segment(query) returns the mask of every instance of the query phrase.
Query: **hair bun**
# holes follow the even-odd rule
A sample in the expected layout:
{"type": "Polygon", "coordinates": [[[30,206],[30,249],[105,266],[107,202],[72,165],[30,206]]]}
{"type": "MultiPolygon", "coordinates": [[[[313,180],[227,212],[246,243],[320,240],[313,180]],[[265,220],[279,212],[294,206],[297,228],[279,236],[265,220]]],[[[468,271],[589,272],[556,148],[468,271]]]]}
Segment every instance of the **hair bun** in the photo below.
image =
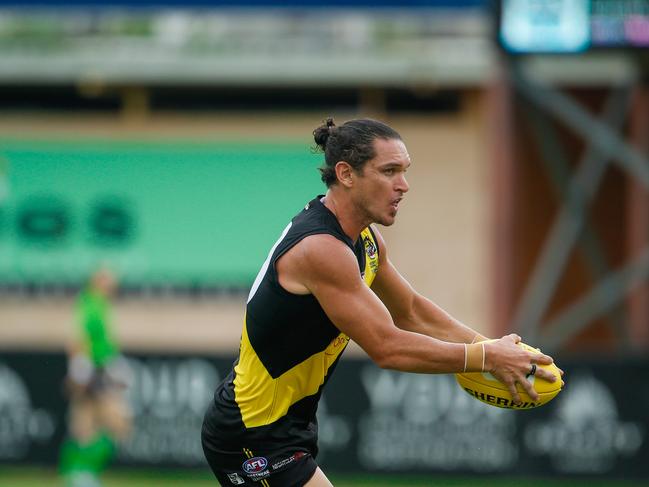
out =
{"type": "Polygon", "coordinates": [[[325,120],[324,124],[323,124],[316,128],[313,132],[314,140],[318,147],[324,152],[326,148],[327,141],[332,131],[336,126],[334,122],[333,118],[330,117],[325,120]]]}

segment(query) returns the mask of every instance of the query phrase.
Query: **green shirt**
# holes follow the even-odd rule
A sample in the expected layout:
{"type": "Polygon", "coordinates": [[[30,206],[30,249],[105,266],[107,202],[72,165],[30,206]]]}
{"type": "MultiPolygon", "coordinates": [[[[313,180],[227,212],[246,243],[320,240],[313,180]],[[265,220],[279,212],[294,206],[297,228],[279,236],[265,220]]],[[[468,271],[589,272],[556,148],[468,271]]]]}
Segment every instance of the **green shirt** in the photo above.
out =
{"type": "Polygon", "coordinates": [[[110,304],[107,298],[90,290],[85,290],[80,294],[77,302],[78,322],[80,326],[81,336],[86,346],[90,358],[96,367],[100,367],[105,365],[113,358],[117,355],[119,351],[117,343],[113,337],[110,327],[110,304]]]}

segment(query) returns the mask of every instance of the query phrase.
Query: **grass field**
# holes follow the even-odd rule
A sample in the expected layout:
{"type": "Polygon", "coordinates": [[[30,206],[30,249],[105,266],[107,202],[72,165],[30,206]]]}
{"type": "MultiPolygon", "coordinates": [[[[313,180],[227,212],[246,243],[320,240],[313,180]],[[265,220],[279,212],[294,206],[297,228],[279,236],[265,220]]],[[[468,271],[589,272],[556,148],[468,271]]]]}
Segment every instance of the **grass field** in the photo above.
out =
{"type": "MultiPolygon", "coordinates": [[[[359,475],[342,475],[330,474],[330,478],[336,487],[448,487],[602,487],[639,487],[648,485],[649,481],[635,481],[578,479],[540,479],[491,477],[450,477],[433,475],[429,476],[359,475]]],[[[194,487],[215,487],[217,482],[206,472],[191,472],[161,471],[155,472],[140,470],[114,470],[104,476],[104,487],[177,487],[181,486],[194,487]]],[[[22,468],[16,467],[6,468],[0,467],[0,487],[58,487],[63,485],[53,469],[22,468]]]]}

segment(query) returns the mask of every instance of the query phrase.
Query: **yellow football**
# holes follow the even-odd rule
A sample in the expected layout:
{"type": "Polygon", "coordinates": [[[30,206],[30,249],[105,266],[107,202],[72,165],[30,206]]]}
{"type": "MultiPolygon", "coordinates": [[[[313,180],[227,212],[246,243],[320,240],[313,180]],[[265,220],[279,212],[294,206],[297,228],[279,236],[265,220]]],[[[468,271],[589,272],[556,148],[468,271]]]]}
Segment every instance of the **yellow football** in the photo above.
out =
{"type": "MultiPolygon", "coordinates": [[[[506,386],[487,372],[457,373],[455,377],[460,386],[469,394],[476,399],[489,405],[509,409],[531,409],[544,405],[553,399],[561,390],[561,376],[558,367],[554,364],[548,365],[539,365],[538,367],[550,371],[558,379],[552,383],[534,376],[530,376],[526,379],[532,383],[540,398],[534,402],[520,384],[516,384],[522,403],[517,405],[513,403],[511,395],[506,386]]],[[[522,342],[518,345],[527,350],[535,352],[540,351],[522,342]]]]}

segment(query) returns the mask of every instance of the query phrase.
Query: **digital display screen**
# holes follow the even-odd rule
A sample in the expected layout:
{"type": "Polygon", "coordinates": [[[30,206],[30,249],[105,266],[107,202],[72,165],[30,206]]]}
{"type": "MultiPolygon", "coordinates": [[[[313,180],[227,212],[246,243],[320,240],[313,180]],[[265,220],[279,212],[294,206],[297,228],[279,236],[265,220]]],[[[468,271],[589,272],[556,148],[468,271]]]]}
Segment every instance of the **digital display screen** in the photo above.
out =
{"type": "Polygon", "coordinates": [[[649,0],[503,0],[500,5],[498,32],[499,41],[505,50],[514,53],[576,53],[599,48],[649,48],[649,0]]]}
{"type": "Polygon", "coordinates": [[[649,47],[649,1],[629,0],[612,1],[608,0],[592,0],[591,13],[591,46],[596,47],[614,47],[619,46],[642,47],[649,47]]]}

